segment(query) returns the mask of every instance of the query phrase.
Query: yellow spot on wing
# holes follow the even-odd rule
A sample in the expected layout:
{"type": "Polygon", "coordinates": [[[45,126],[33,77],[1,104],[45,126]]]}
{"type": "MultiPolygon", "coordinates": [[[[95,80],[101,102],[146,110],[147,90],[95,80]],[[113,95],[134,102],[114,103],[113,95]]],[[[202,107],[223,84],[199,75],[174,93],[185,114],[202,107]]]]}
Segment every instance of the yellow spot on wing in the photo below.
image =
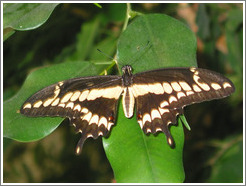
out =
{"type": "Polygon", "coordinates": [[[145,95],[149,93],[148,88],[148,86],[144,84],[135,84],[131,87],[133,87],[133,91],[134,97],[145,95]]]}
{"type": "Polygon", "coordinates": [[[108,124],[107,129],[110,130],[111,126],[115,123],[111,122],[108,122],[108,124]]]}
{"type": "Polygon", "coordinates": [[[64,103],[61,103],[57,106],[59,107],[63,107],[64,109],[65,105],[64,103]]]}
{"type": "Polygon", "coordinates": [[[148,84],[148,88],[149,92],[156,94],[164,94],[164,90],[162,85],[159,83],[155,83],[153,84],[148,84]]]}
{"type": "Polygon", "coordinates": [[[71,92],[69,92],[65,94],[61,100],[61,103],[64,103],[68,101],[71,97],[73,93],[71,92]]]}
{"type": "Polygon", "coordinates": [[[78,103],[74,108],[73,110],[76,111],[74,110],[80,111],[81,109],[81,107],[78,103]]]}
{"type": "Polygon", "coordinates": [[[61,87],[63,85],[63,81],[61,81],[57,84],[61,87]]]}
{"type": "Polygon", "coordinates": [[[81,112],[84,113],[88,113],[88,109],[86,108],[82,108],[81,112]]]}
{"type": "Polygon", "coordinates": [[[228,82],[227,82],[223,83],[223,85],[224,89],[228,87],[232,87],[231,86],[228,82]]]}
{"type": "Polygon", "coordinates": [[[89,112],[80,119],[85,120],[88,122],[89,122],[92,116],[92,114],[93,113],[89,112]]]}
{"type": "Polygon", "coordinates": [[[88,94],[86,99],[89,100],[94,100],[101,96],[102,94],[102,92],[104,89],[99,90],[101,89],[91,89],[89,93],[88,94]]]}
{"type": "Polygon", "coordinates": [[[70,108],[73,109],[74,105],[74,103],[73,102],[69,102],[66,106],[66,108],[70,108]]]}
{"type": "Polygon", "coordinates": [[[196,68],[195,67],[191,67],[190,70],[191,72],[195,72],[196,70],[196,68]]]}
{"type": "Polygon", "coordinates": [[[87,138],[93,137],[93,135],[89,133],[88,135],[87,133],[87,138]]]}
{"type": "Polygon", "coordinates": [[[89,125],[95,123],[93,124],[98,124],[99,118],[100,117],[96,114],[94,115],[93,115],[89,123],[89,125]]]}
{"type": "Polygon", "coordinates": [[[168,102],[164,100],[165,101],[161,102],[160,106],[162,107],[160,108],[164,108],[164,107],[169,105],[169,103],[168,102]]]}
{"type": "Polygon", "coordinates": [[[146,133],[151,133],[151,129],[149,128],[148,127],[146,131],[148,132],[146,133]]]}
{"type": "Polygon", "coordinates": [[[70,101],[76,101],[79,97],[81,93],[80,91],[75,91],[72,96],[71,95],[70,101]]]}
{"type": "Polygon", "coordinates": [[[104,125],[105,128],[107,128],[107,119],[106,118],[102,116],[99,121],[99,125],[98,125],[100,128],[100,125],[104,125]]]}
{"type": "Polygon", "coordinates": [[[143,116],[143,124],[144,126],[147,121],[151,122],[151,118],[149,114],[147,113],[146,112],[143,116]]]}
{"type": "Polygon", "coordinates": [[[50,97],[46,99],[43,103],[43,106],[46,107],[50,105],[56,98],[59,94],[60,93],[60,89],[57,85],[56,88],[57,89],[55,89],[53,97],[50,97]]]}
{"type": "Polygon", "coordinates": [[[81,148],[79,147],[77,147],[76,152],[76,154],[79,154],[81,152],[81,148]]]}
{"type": "Polygon", "coordinates": [[[170,104],[175,101],[176,102],[177,101],[176,97],[172,96],[169,97],[169,102],[170,104]]]}
{"type": "Polygon", "coordinates": [[[53,98],[56,98],[60,92],[59,86],[58,89],[57,88],[54,92],[55,96],[54,94],[53,98]]]}
{"type": "Polygon", "coordinates": [[[87,97],[88,96],[89,90],[86,90],[82,92],[79,98],[79,100],[80,102],[84,101],[87,97]]]}
{"type": "Polygon", "coordinates": [[[30,108],[33,106],[29,103],[26,103],[23,107],[23,109],[30,108]]]}
{"type": "Polygon", "coordinates": [[[202,90],[195,84],[193,84],[193,90],[196,92],[201,92],[202,90]]]}
{"type": "Polygon", "coordinates": [[[46,107],[50,105],[54,100],[54,98],[51,98],[47,99],[45,102],[44,100],[43,106],[46,107]]]}
{"type": "Polygon", "coordinates": [[[221,86],[217,83],[211,83],[211,87],[216,90],[222,89],[221,88],[221,86]]]}
{"type": "Polygon", "coordinates": [[[171,147],[173,143],[171,138],[168,138],[168,143],[171,147]]]}
{"type": "Polygon", "coordinates": [[[42,105],[42,101],[40,100],[38,101],[36,101],[33,105],[34,108],[38,108],[42,105]]]}
{"type": "Polygon", "coordinates": [[[156,118],[160,118],[161,120],[161,116],[157,109],[152,109],[151,114],[152,121],[153,120],[156,118]]]}
{"type": "Polygon", "coordinates": [[[141,130],[143,128],[143,124],[142,120],[138,120],[139,126],[140,124],[141,130]]]}
{"type": "Polygon", "coordinates": [[[182,92],[178,92],[177,95],[178,99],[180,99],[182,97],[186,97],[186,95],[182,92]]]}
{"type": "Polygon", "coordinates": [[[171,84],[172,88],[176,91],[181,91],[181,88],[177,82],[171,82],[171,84]]]}
{"type": "Polygon", "coordinates": [[[180,81],[179,83],[183,89],[183,90],[187,91],[192,90],[188,83],[184,82],[185,81],[180,81]]]}
{"type": "Polygon", "coordinates": [[[170,112],[169,109],[163,109],[159,107],[159,110],[161,114],[162,115],[166,113],[169,113],[170,112]]]}
{"type": "Polygon", "coordinates": [[[194,94],[194,92],[192,91],[187,91],[186,94],[188,96],[194,94]]]}
{"type": "Polygon", "coordinates": [[[103,93],[103,97],[105,98],[114,99],[118,99],[123,90],[121,86],[118,86],[114,87],[110,87],[105,89],[103,93]]]}
{"type": "Polygon", "coordinates": [[[171,94],[173,90],[172,89],[171,85],[169,83],[165,82],[163,84],[164,92],[169,93],[167,94],[171,94]]]}
{"type": "Polygon", "coordinates": [[[195,75],[193,75],[193,78],[194,80],[203,90],[208,91],[210,90],[210,87],[205,83],[201,83],[199,82],[200,78],[199,76],[195,75]]]}
{"type": "Polygon", "coordinates": [[[60,98],[56,98],[54,102],[53,100],[53,104],[52,102],[51,106],[56,106],[59,102],[60,98]]]}

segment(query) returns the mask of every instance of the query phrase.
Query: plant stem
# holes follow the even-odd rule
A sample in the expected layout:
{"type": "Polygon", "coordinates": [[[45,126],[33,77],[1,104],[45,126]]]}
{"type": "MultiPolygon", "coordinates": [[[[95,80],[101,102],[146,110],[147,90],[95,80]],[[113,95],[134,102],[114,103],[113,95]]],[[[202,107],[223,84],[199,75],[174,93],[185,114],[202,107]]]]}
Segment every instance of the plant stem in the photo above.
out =
{"type": "Polygon", "coordinates": [[[116,60],[113,60],[111,64],[103,71],[99,74],[102,75],[107,75],[107,71],[112,68],[114,68],[112,67],[116,64],[116,60]]]}
{"type": "MultiPolygon", "coordinates": [[[[122,28],[122,32],[126,29],[130,18],[131,18],[131,15],[130,15],[132,11],[131,8],[131,4],[129,3],[125,4],[127,5],[126,14],[123,26],[122,28]]],[[[116,55],[118,54],[115,54],[113,62],[106,68],[108,69],[105,69],[102,73],[101,71],[100,75],[105,75],[110,68],[112,68],[116,63],[119,73],[120,71],[119,66],[117,65],[118,63],[116,59],[116,55]]]]}
{"type": "Polygon", "coordinates": [[[127,5],[127,7],[125,19],[124,24],[122,30],[122,32],[126,29],[130,18],[131,18],[130,11],[131,13],[131,4],[129,3],[125,4],[127,5]]]}

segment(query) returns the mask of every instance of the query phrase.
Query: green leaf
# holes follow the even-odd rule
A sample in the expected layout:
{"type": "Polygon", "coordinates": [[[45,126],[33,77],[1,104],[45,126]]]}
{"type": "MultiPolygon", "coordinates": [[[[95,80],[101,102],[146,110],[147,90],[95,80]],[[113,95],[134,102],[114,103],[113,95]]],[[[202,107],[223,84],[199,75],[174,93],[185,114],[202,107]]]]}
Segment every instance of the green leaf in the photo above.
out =
{"type": "Polygon", "coordinates": [[[116,44],[116,38],[109,36],[100,42],[93,46],[93,47],[90,54],[90,59],[93,59],[93,61],[97,61],[108,60],[110,59],[109,56],[111,57],[115,54],[116,44]],[[103,52],[104,53],[108,55],[106,56],[97,50],[97,49],[101,49],[103,52]]]}
{"type": "Polygon", "coordinates": [[[98,3],[95,3],[93,4],[99,8],[102,8],[102,6],[98,3]]]}
{"type": "Polygon", "coordinates": [[[243,75],[242,67],[243,67],[242,63],[243,59],[243,44],[242,33],[243,27],[240,25],[243,25],[243,12],[242,10],[234,9],[229,12],[228,13],[228,20],[226,24],[226,40],[228,48],[228,54],[229,60],[234,71],[242,77],[243,75]]]}
{"type": "Polygon", "coordinates": [[[78,35],[77,37],[78,39],[76,46],[76,50],[72,56],[73,60],[83,60],[87,59],[92,49],[93,44],[95,41],[96,37],[98,33],[100,22],[101,19],[100,16],[97,16],[93,21],[86,23],[81,26],[81,31],[78,35]]]}
{"type": "Polygon", "coordinates": [[[188,123],[184,115],[180,115],[179,118],[184,125],[187,129],[188,130],[189,130],[190,132],[191,128],[188,123]]]}
{"type": "Polygon", "coordinates": [[[4,41],[8,38],[15,33],[15,30],[11,28],[7,28],[3,29],[3,41],[4,41]]]}
{"type": "Polygon", "coordinates": [[[189,28],[185,25],[177,20],[165,15],[157,14],[152,14],[150,15],[141,16],[129,25],[127,29],[122,35],[119,40],[118,45],[118,58],[119,66],[121,67],[127,64],[131,65],[134,69],[134,73],[141,72],[147,70],[166,67],[177,67],[197,66],[196,61],[196,40],[195,36],[189,28]],[[149,47],[145,45],[149,43],[149,47]]]}
{"type": "Polygon", "coordinates": [[[182,159],[182,153],[184,140],[184,136],[182,124],[180,124],[176,127],[171,127],[171,131],[172,135],[175,140],[175,149],[171,149],[167,144],[165,135],[161,133],[156,136],[152,135],[145,135],[142,131],[137,122],[135,114],[130,120],[124,116],[121,102],[120,101],[119,114],[117,120],[117,124],[111,131],[109,138],[103,138],[104,147],[108,158],[113,169],[116,181],[120,183],[150,183],[173,182],[182,182],[184,179],[184,173],[182,159]]]}
{"type": "Polygon", "coordinates": [[[206,6],[205,5],[201,3],[200,5],[199,3],[199,6],[196,19],[197,25],[199,29],[197,34],[200,38],[204,40],[208,38],[210,35],[210,22],[208,14],[206,10],[206,6]]]}
{"type": "MultiPolygon", "coordinates": [[[[171,127],[170,130],[176,145],[174,149],[170,148],[167,143],[165,135],[162,132],[157,135],[145,135],[140,128],[134,115],[132,119],[127,119],[124,115],[122,109],[121,102],[119,102],[120,108],[117,124],[112,130],[110,135],[107,139],[103,137],[103,143],[106,154],[113,169],[115,178],[117,182],[128,182],[137,183],[145,182],[149,183],[152,182],[156,183],[165,182],[184,182],[184,173],[182,159],[182,154],[184,138],[182,123],[180,121],[177,127],[171,127]]],[[[130,24],[120,38],[118,44],[118,49],[117,53],[120,68],[127,64],[132,65],[134,73],[158,68],[184,66],[182,67],[196,66],[196,38],[190,29],[182,23],[168,16],[160,14],[151,14],[138,17],[130,24]]]]}
{"type": "Polygon", "coordinates": [[[34,118],[28,117],[21,115],[18,111],[27,98],[39,90],[47,86],[60,81],[63,80],[81,76],[97,75],[103,70],[104,66],[96,66],[91,63],[87,62],[75,62],[71,63],[65,63],[39,69],[31,73],[27,78],[23,86],[15,96],[8,100],[3,103],[3,115],[4,119],[3,124],[3,136],[9,138],[25,142],[37,140],[42,138],[48,135],[57,128],[63,119],[58,117],[53,118],[49,117],[40,117],[34,118]]]}
{"type": "Polygon", "coordinates": [[[208,180],[209,183],[242,183],[243,181],[243,139],[242,135],[237,135],[239,136],[230,136],[221,142],[219,147],[217,147],[221,149],[214,156],[214,157],[211,162],[212,162],[212,171],[209,179],[208,180]]]}
{"type": "MultiPolygon", "coordinates": [[[[51,14],[54,9],[59,3],[4,3],[3,6],[3,24],[4,32],[6,32],[5,29],[6,29],[13,28],[11,29],[22,31],[34,29],[40,26],[47,21],[51,14]]],[[[5,40],[8,36],[9,35],[4,35],[5,40]]]]}

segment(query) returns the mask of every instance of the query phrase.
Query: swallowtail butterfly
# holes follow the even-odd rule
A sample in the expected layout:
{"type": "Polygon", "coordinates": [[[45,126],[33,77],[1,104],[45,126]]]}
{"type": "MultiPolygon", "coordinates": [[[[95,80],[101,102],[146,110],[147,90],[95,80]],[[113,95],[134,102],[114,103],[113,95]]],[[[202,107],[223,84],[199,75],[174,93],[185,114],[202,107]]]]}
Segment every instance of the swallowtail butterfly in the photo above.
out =
{"type": "Polygon", "coordinates": [[[174,146],[174,141],[169,131],[169,124],[176,124],[176,116],[183,113],[184,106],[199,102],[222,98],[228,96],[233,93],[235,89],[233,83],[222,75],[212,71],[204,69],[191,67],[192,68],[170,68],[154,70],[133,74],[131,66],[127,65],[122,68],[123,76],[112,75],[84,77],[76,78],[62,81],[44,88],[28,98],[21,108],[20,113],[30,117],[47,116],[53,116],[68,117],[71,123],[75,128],[76,132],[80,132],[82,136],[78,143],[76,150],[77,155],[81,152],[85,140],[91,136],[95,139],[99,136],[106,136],[116,121],[117,107],[119,98],[122,94],[122,101],[124,113],[127,118],[131,118],[134,113],[134,108],[136,108],[136,114],[139,125],[145,134],[150,133],[162,132],[166,135],[168,144],[172,147],[174,146]]]}

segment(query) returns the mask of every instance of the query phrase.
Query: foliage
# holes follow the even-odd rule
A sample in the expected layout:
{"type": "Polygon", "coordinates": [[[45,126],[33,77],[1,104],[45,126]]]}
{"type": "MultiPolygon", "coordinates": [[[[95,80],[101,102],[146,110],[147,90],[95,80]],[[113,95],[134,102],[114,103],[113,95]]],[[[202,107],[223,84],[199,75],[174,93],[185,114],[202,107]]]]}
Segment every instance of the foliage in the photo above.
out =
{"type": "Polygon", "coordinates": [[[58,4],[58,3],[49,4],[39,3],[30,3],[26,4],[22,3],[4,3],[3,14],[3,26],[4,32],[3,34],[4,40],[6,39],[10,36],[15,32],[15,30],[23,31],[28,30],[35,29],[45,23],[54,9],[58,4]]]}
{"type": "MultiPolygon", "coordinates": [[[[46,4],[5,4],[4,9],[5,29],[11,29],[5,36],[4,50],[4,113],[3,136],[21,141],[32,141],[48,136],[39,142],[23,144],[4,139],[4,182],[112,182],[112,173],[103,150],[100,140],[87,140],[81,157],[74,157],[73,152],[77,138],[66,124],[66,120],[59,126],[61,118],[28,118],[16,113],[27,97],[41,88],[60,80],[80,76],[103,74],[105,68],[108,73],[118,74],[121,66],[127,63],[133,65],[134,73],[151,69],[169,66],[196,66],[196,41],[194,36],[187,26],[168,16],[157,14],[144,15],[136,11],[132,11],[130,5],[126,8],[125,4],[63,4],[59,5],[55,4],[47,8],[46,4]],[[14,27],[9,26],[14,23],[29,25],[26,29],[37,28],[33,31],[17,32],[10,37],[14,27]],[[119,65],[116,69],[114,63],[97,51],[97,47],[112,57],[116,51],[119,65]],[[20,17],[21,23],[14,19],[15,10],[20,6],[22,11],[16,11],[20,17]],[[26,19],[34,15],[42,14],[38,19],[26,19]],[[13,177],[13,170],[22,176],[13,177]],[[32,69],[40,66],[49,66],[36,70],[32,69]],[[32,164],[26,162],[25,157],[29,157],[32,164]],[[23,85],[24,77],[33,70],[27,78],[23,85]],[[41,170],[54,170],[45,174],[41,170]],[[6,11],[13,17],[8,19],[6,11]],[[19,156],[8,156],[12,154],[16,155],[17,151],[19,156]],[[66,161],[71,158],[71,165],[66,161]],[[34,23],[30,26],[30,20],[34,23]],[[48,161],[54,163],[44,163],[48,161]]],[[[200,65],[225,74],[231,78],[236,86],[236,93],[230,98],[228,103],[218,101],[218,106],[214,108],[215,103],[193,106],[196,114],[191,110],[187,120],[192,124],[192,133],[185,134],[188,138],[186,143],[184,161],[184,167],[186,174],[186,182],[240,182],[240,176],[224,179],[214,172],[222,169],[224,161],[219,158],[207,164],[199,158],[199,153],[205,152],[207,159],[216,151],[221,152],[212,142],[206,145],[205,138],[215,139],[220,138],[225,145],[231,141],[222,139],[233,133],[236,137],[241,134],[242,112],[242,39],[242,11],[239,4],[223,4],[219,5],[209,4],[187,4],[187,8],[179,4],[132,4],[133,9],[151,13],[166,12],[182,20],[189,25],[194,32],[195,19],[191,20],[185,16],[197,17],[198,33],[198,60],[200,65]],[[205,176],[204,165],[211,168],[211,176],[205,176]],[[202,28],[204,21],[209,29],[202,28]],[[212,122],[218,125],[208,126],[212,122]],[[196,144],[202,144],[203,150],[196,144]],[[234,120],[234,125],[227,125],[234,120]],[[232,115],[224,114],[231,111],[232,115]],[[218,21],[219,15],[223,21],[218,21]],[[223,130],[216,129],[223,126],[223,130]],[[207,63],[202,63],[204,58],[207,63]],[[215,119],[210,119],[215,114],[215,119]],[[206,122],[209,117],[210,122],[206,122]],[[195,159],[194,154],[198,155],[195,159]]],[[[170,127],[177,147],[173,150],[168,147],[164,134],[152,135],[147,136],[142,133],[134,116],[131,120],[124,118],[120,105],[117,124],[112,130],[108,138],[103,138],[103,143],[106,154],[113,171],[116,182],[183,182],[184,174],[182,158],[184,138],[182,125],[180,120],[177,127],[170,127]]],[[[232,150],[233,154],[222,151],[226,157],[231,156],[241,158],[242,151],[232,150]]],[[[241,172],[241,168],[230,170],[241,172]]],[[[227,166],[234,164],[227,161],[227,166]]],[[[238,148],[242,145],[239,139],[238,148]]]]}

